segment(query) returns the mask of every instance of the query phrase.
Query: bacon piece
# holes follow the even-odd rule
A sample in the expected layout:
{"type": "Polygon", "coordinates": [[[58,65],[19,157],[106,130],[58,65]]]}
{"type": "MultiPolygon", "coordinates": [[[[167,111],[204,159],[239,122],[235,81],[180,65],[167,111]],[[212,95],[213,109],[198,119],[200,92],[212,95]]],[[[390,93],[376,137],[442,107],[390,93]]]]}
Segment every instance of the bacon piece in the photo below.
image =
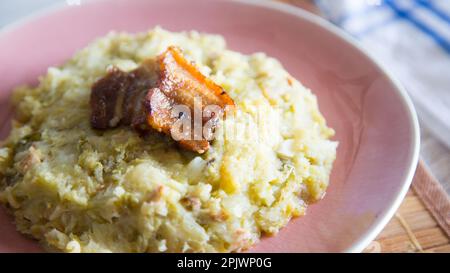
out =
{"type": "Polygon", "coordinates": [[[206,77],[191,63],[185,59],[180,49],[172,46],[167,49],[158,59],[160,74],[160,81],[159,86],[151,89],[146,96],[146,105],[148,112],[147,122],[153,128],[159,131],[172,136],[183,148],[197,152],[202,153],[209,149],[209,137],[212,136],[220,118],[221,118],[227,109],[234,106],[234,102],[221,87],[206,77]],[[186,106],[190,111],[189,115],[174,116],[174,107],[178,105],[186,106]],[[179,132],[176,127],[181,124],[188,125],[190,121],[190,130],[186,133],[179,132]],[[205,115],[205,106],[216,106],[216,111],[205,115]],[[196,124],[195,115],[200,115],[200,124],[196,124]],[[207,129],[207,136],[203,135],[203,128],[207,129]],[[195,128],[200,128],[200,131],[196,131],[195,128]]]}
{"type": "Polygon", "coordinates": [[[91,126],[96,129],[104,129],[113,128],[122,125],[130,125],[137,130],[146,131],[151,128],[170,136],[183,148],[203,154],[210,147],[209,143],[220,120],[229,108],[234,107],[234,102],[221,87],[206,77],[191,63],[185,59],[180,49],[170,46],[165,52],[160,55],[156,61],[152,59],[147,60],[135,70],[127,73],[115,68],[110,69],[106,76],[97,81],[92,87],[91,100],[91,126]],[[184,111],[177,112],[179,106],[183,106],[184,111]]]}

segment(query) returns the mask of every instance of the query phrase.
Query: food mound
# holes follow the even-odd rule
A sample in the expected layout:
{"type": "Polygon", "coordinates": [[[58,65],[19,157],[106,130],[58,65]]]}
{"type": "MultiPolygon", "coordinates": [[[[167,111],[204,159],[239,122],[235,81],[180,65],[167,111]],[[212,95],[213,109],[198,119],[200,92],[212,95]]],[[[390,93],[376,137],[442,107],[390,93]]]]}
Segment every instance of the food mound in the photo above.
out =
{"type": "Polygon", "coordinates": [[[261,53],[245,55],[227,49],[222,36],[194,32],[172,33],[158,27],[148,32],[137,34],[111,33],[88,46],[59,68],[51,67],[36,88],[22,87],[15,90],[12,98],[16,113],[11,133],[0,148],[0,200],[14,216],[18,230],[38,240],[50,251],[77,252],[233,252],[248,249],[266,235],[274,235],[294,217],[304,215],[308,204],[320,200],[325,194],[338,143],[330,140],[334,133],[319,111],[315,96],[287,73],[278,61],[261,53]],[[196,138],[193,128],[178,132],[176,124],[200,111],[200,125],[206,128],[200,138],[196,138]],[[172,113],[176,105],[185,105],[189,111],[176,115],[172,113]],[[207,104],[219,106],[216,115],[206,111],[207,104]],[[196,106],[197,96],[203,103],[196,106]]]}

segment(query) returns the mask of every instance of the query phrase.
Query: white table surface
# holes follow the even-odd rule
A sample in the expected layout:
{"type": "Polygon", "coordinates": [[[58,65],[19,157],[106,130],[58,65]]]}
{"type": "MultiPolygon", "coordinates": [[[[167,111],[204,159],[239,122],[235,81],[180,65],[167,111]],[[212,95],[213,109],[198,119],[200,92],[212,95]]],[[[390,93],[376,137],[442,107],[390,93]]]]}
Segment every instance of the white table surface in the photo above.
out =
{"type": "MultiPolygon", "coordinates": [[[[444,145],[439,142],[429,131],[426,127],[426,124],[421,124],[421,132],[422,136],[421,145],[421,156],[430,169],[433,174],[441,183],[449,195],[450,193],[450,150],[444,145]]],[[[18,20],[38,10],[43,9],[56,4],[66,5],[82,4],[88,0],[0,0],[0,29],[10,23],[18,20]]]]}

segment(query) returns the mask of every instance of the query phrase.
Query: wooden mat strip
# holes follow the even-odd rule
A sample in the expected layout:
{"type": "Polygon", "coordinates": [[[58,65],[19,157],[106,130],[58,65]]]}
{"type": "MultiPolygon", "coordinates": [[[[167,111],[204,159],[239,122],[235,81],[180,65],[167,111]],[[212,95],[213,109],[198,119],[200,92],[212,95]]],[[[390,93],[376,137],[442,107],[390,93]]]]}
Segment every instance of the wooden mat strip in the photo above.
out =
{"type": "Polygon", "coordinates": [[[427,207],[424,201],[417,191],[417,185],[421,185],[428,179],[432,178],[426,170],[422,161],[419,165],[413,182],[414,188],[409,191],[396,214],[387,225],[374,242],[366,248],[365,252],[443,252],[447,253],[450,252],[450,238],[447,231],[435,217],[431,210],[427,207]]]}
{"type": "Polygon", "coordinates": [[[415,192],[421,199],[425,204],[431,213],[447,235],[450,236],[450,200],[447,194],[444,190],[441,185],[432,175],[428,170],[425,164],[422,161],[419,169],[418,167],[414,181],[412,185],[415,192]]]}

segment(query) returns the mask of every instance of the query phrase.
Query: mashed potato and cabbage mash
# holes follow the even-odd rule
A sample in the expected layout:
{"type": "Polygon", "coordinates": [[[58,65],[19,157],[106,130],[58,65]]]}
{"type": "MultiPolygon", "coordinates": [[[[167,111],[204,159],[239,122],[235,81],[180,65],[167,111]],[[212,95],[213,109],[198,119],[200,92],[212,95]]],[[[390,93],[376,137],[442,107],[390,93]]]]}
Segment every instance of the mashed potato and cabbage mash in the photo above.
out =
{"type": "Polygon", "coordinates": [[[174,33],[157,28],[148,32],[137,34],[111,33],[88,46],[59,68],[51,67],[36,88],[22,87],[14,91],[13,100],[16,107],[16,116],[11,133],[0,149],[0,199],[14,215],[18,230],[39,240],[51,251],[76,252],[221,252],[242,251],[257,243],[264,234],[275,234],[294,217],[303,215],[308,204],[322,198],[328,185],[330,172],[335,158],[337,143],[328,139],[334,134],[319,111],[315,96],[287,73],[278,61],[261,53],[245,55],[227,49],[224,39],[220,36],[194,32],[174,33]],[[135,69],[146,59],[154,57],[173,45],[180,47],[188,58],[194,62],[202,73],[226,90],[236,105],[236,112],[220,122],[216,138],[207,152],[200,154],[180,149],[169,137],[156,133],[141,135],[134,130],[123,126],[103,131],[92,129],[90,122],[91,111],[89,101],[92,85],[105,74],[108,67],[115,66],[126,72],[135,69]]]}

